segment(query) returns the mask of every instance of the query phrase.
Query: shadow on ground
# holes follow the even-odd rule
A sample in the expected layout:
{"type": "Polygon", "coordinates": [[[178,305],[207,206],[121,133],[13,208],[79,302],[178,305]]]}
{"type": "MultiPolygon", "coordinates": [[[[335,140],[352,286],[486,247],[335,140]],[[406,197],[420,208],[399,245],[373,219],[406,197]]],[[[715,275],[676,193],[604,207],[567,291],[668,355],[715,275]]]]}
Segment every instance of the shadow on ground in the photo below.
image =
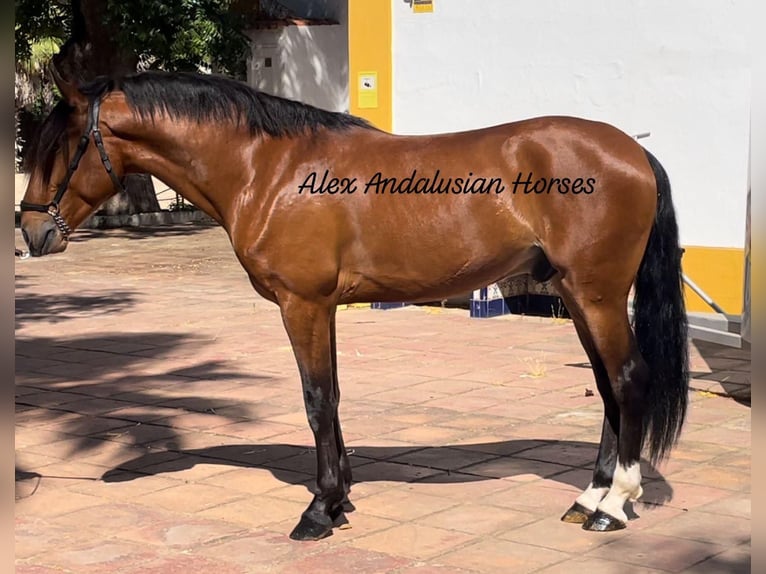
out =
{"type": "Polygon", "coordinates": [[[715,381],[720,384],[727,396],[744,405],[751,406],[751,349],[737,349],[703,341],[694,341],[693,343],[707,365],[712,372],[692,372],[691,376],[696,379],[708,381],[715,381]]]}
{"type": "MultiPolygon", "coordinates": [[[[119,313],[131,307],[135,302],[135,293],[131,291],[115,291],[107,295],[45,295],[27,294],[17,295],[15,301],[15,328],[19,329],[27,323],[42,320],[55,323],[74,318],[107,315],[119,313]]],[[[19,288],[18,275],[15,287],[19,288]]]]}
{"type": "MultiPolygon", "coordinates": [[[[585,489],[589,481],[589,472],[579,473],[569,472],[581,467],[568,467],[545,471],[554,461],[549,457],[542,459],[527,451],[546,445],[575,451],[592,450],[594,459],[599,445],[578,441],[566,441],[510,440],[492,443],[465,444],[458,446],[403,447],[359,446],[349,450],[354,474],[354,483],[384,481],[429,484],[458,483],[482,481],[526,475],[535,475],[573,486],[579,490],[585,489]],[[460,460],[460,454],[469,451],[484,453],[513,451],[512,455],[498,456],[481,464],[481,471],[469,468],[474,462],[460,460]],[[429,462],[418,463],[418,459],[429,462]]],[[[121,482],[139,479],[144,476],[176,472],[193,468],[196,464],[215,464],[268,470],[277,479],[287,484],[303,484],[310,491],[314,488],[315,450],[303,446],[284,444],[237,444],[198,449],[168,450],[145,454],[124,463],[104,474],[102,480],[106,482],[121,482]]],[[[672,499],[673,489],[655,468],[645,462],[648,471],[644,474],[653,476],[651,492],[641,498],[644,503],[660,505],[672,499]]]]}
{"type": "MultiPolygon", "coordinates": [[[[690,378],[705,381],[717,381],[723,389],[726,396],[745,406],[751,406],[751,373],[750,369],[751,353],[749,349],[736,349],[702,341],[694,341],[693,344],[699,352],[711,372],[699,372],[691,371],[690,378]]],[[[591,369],[590,363],[586,362],[579,363],[567,363],[566,366],[587,369],[591,369]]],[[[695,388],[693,379],[690,383],[690,388],[695,388]]]]}
{"type": "Polygon", "coordinates": [[[133,240],[187,236],[193,235],[205,231],[210,228],[219,227],[218,223],[198,222],[192,222],[190,223],[146,226],[138,227],[123,227],[116,229],[79,229],[72,237],[71,242],[80,242],[95,238],[109,237],[114,238],[125,238],[133,240]]]}
{"type": "Polygon", "coordinates": [[[143,444],[162,439],[177,440],[180,432],[170,424],[151,424],[157,420],[190,413],[214,413],[223,406],[227,407],[225,417],[233,421],[256,418],[252,405],[228,399],[199,396],[199,389],[209,384],[212,389],[218,381],[238,380],[243,381],[269,380],[271,376],[240,372],[222,360],[205,360],[180,368],[163,371],[153,370],[163,365],[159,360],[179,347],[192,354],[203,351],[206,341],[175,333],[139,332],[135,333],[100,333],[91,337],[58,338],[25,337],[16,341],[16,423],[54,428],[58,432],[72,435],[72,454],[97,448],[102,441],[92,439],[105,438],[128,444],[143,444]]]}
{"type": "MultiPolygon", "coordinates": [[[[749,574],[752,572],[751,568],[750,537],[744,537],[729,546],[737,551],[733,552],[727,552],[713,556],[705,560],[694,565],[683,572],[692,572],[695,574],[749,574]]],[[[695,555],[693,554],[688,562],[693,562],[695,555]]]]}

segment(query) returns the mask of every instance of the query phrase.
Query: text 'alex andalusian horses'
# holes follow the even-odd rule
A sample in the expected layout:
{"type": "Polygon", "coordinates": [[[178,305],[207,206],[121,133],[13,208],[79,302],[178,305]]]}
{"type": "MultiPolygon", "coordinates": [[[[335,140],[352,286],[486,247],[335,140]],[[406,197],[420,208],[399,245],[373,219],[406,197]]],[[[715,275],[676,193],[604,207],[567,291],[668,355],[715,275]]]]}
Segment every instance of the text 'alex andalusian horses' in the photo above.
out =
{"type": "Polygon", "coordinates": [[[129,173],[152,173],[222,224],[256,292],[278,305],[298,364],[307,414],[316,441],[317,493],[290,536],[296,539],[317,539],[327,535],[342,517],[352,477],[338,416],[339,386],[336,368],[335,312],[337,304],[376,301],[432,301],[464,293],[521,272],[554,282],[567,307],[592,366],[605,411],[601,441],[592,481],[562,518],[591,530],[612,530],[626,526],[625,501],[641,496],[640,456],[645,445],[653,463],[666,456],[678,437],[685,415],[688,389],[686,319],[681,284],[678,233],[667,176],[657,160],[626,134],[606,124],[566,117],[544,117],[468,132],[416,137],[395,136],[375,129],[361,119],[262,94],[241,83],[219,77],[152,72],[76,86],[55,75],[63,98],[43,124],[39,141],[31,153],[29,185],[22,206],[22,232],[34,257],[64,250],[71,232],[121,187],[120,178],[129,173]],[[627,312],[629,292],[635,284],[633,330],[627,312]]]}

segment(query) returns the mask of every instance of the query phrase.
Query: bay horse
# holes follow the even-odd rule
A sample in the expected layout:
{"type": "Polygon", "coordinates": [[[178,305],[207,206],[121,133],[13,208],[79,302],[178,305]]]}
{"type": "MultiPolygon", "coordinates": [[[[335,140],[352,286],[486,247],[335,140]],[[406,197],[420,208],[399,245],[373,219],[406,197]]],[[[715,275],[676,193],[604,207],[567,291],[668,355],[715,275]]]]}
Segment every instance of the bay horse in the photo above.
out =
{"type": "Polygon", "coordinates": [[[604,407],[600,445],[591,482],[561,518],[596,532],[626,527],[625,503],[642,495],[640,461],[645,446],[652,463],[665,459],[679,437],[687,408],[688,380],[687,324],[681,282],[681,253],[668,176],[656,158],[629,136],[608,124],[568,117],[542,117],[467,132],[403,137],[383,132],[359,118],[260,93],[235,80],[210,75],[146,72],[80,84],[53,73],[62,97],[44,123],[29,159],[29,182],[22,205],[21,231],[33,257],[64,251],[72,231],[121,187],[124,174],[150,172],[217,221],[229,236],[234,251],[257,293],[278,305],[298,365],[307,417],[316,442],[317,492],[290,535],[297,540],[321,539],[345,518],[352,476],[338,415],[340,392],[336,366],[335,306],[354,302],[431,301],[462,294],[515,274],[530,273],[535,279],[553,281],[569,312],[590,362],[604,407]],[[632,287],[634,316],[632,327],[627,307],[632,287]]]}

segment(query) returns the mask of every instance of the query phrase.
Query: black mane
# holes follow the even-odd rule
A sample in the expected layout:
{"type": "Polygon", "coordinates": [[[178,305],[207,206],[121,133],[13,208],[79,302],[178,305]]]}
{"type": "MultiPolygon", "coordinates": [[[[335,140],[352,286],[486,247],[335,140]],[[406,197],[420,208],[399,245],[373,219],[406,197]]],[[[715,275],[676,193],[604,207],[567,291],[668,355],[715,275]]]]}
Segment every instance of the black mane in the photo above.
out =
{"type": "Polygon", "coordinates": [[[23,158],[23,168],[26,173],[34,173],[40,166],[43,170],[42,176],[45,187],[49,184],[54,159],[59,149],[63,148],[64,153],[68,153],[65,143],[65,135],[69,116],[72,109],[65,101],[61,100],[56,104],[51,112],[39,128],[23,158]]]}
{"type": "Polygon", "coordinates": [[[273,137],[296,135],[307,130],[314,131],[320,128],[338,130],[353,127],[371,127],[366,121],[355,116],[318,109],[312,106],[259,92],[244,83],[221,76],[184,73],[173,73],[149,71],[113,80],[98,80],[82,88],[83,93],[97,95],[110,91],[119,90],[125,93],[129,105],[143,118],[153,118],[158,114],[164,114],[173,119],[190,119],[197,122],[231,122],[239,125],[242,121],[247,125],[252,135],[267,134],[273,137]]]}
{"type": "MultiPolygon", "coordinates": [[[[266,134],[273,137],[291,136],[320,129],[341,130],[357,127],[372,129],[371,125],[363,119],[347,114],[327,111],[309,105],[259,92],[239,81],[219,76],[174,72],[147,71],[118,78],[102,77],[80,87],[80,92],[89,97],[100,97],[109,92],[123,91],[130,107],[143,119],[153,119],[163,115],[175,120],[187,119],[200,123],[231,123],[237,126],[245,125],[252,135],[266,134]]],[[[38,136],[31,146],[25,162],[25,170],[31,172],[42,166],[44,182],[48,184],[55,154],[63,146],[68,117],[72,110],[65,102],[59,102],[40,128],[38,136]]]]}

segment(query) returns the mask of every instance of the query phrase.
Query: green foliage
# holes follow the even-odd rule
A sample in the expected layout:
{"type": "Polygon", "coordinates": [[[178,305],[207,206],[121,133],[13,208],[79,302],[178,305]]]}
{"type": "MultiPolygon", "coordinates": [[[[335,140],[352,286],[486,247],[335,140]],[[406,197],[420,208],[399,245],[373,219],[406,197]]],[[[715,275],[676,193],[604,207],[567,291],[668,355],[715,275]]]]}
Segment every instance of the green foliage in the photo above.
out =
{"type": "Polygon", "coordinates": [[[132,46],[142,62],[153,68],[172,70],[195,70],[199,68],[211,69],[234,76],[243,76],[245,58],[248,42],[242,31],[244,19],[229,11],[231,0],[172,0],[160,3],[153,0],[107,0],[109,19],[119,31],[118,42],[132,46]]]}
{"type": "MultiPolygon", "coordinates": [[[[116,31],[115,44],[136,54],[142,67],[169,70],[211,70],[244,79],[248,39],[242,32],[246,22],[240,13],[229,10],[234,0],[171,0],[160,2],[153,0],[99,0],[105,2],[105,25],[116,31]]],[[[71,35],[72,2],[65,0],[16,0],[16,61],[28,61],[33,55],[32,46],[43,37],[64,42],[71,35]]]]}
{"type": "Polygon", "coordinates": [[[61,2],[54,0],[15,0],[15,53],[17,62],[28,62],[33,55],[33,45],[42,40],[49,40],[63,42],[69,35],[71,31],[72,9],[70,2],[61,2]]]}

